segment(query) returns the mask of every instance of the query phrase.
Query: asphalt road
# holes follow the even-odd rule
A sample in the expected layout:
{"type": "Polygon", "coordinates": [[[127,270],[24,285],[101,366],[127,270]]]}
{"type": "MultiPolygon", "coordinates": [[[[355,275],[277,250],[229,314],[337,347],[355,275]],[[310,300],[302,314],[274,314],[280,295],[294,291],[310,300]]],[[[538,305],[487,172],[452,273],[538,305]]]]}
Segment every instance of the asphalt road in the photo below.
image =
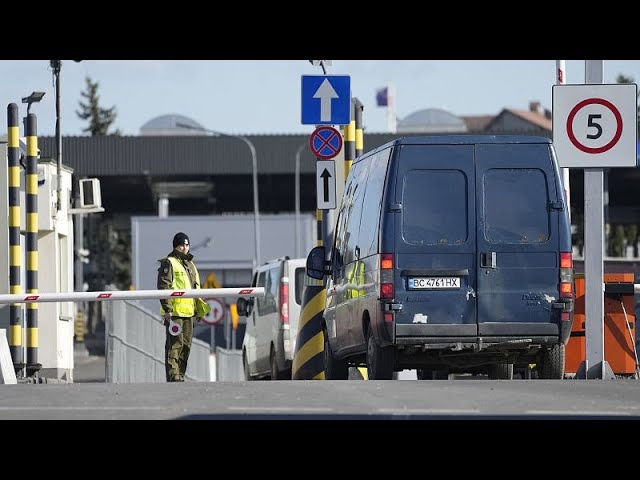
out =
{"type": "Polygon", "coordinates": [[[97,355],[90,355],[85,346],[84,343],[74,343],[74,368],[73,375],[74,383],[84,383],[105,382],[105,357],[97,355]]]}
{"type": "Polygon", "coordinates": [[[136,419],[390,419],[394,420],[423,419],[455,420],[464,419],[640,419],[640,382],[636,380],[454,380],[421,381],[266,381],[111,384],[107,383],[41,384],[0,385],[0,419],[97,419],[131,420],[136,419]]]}

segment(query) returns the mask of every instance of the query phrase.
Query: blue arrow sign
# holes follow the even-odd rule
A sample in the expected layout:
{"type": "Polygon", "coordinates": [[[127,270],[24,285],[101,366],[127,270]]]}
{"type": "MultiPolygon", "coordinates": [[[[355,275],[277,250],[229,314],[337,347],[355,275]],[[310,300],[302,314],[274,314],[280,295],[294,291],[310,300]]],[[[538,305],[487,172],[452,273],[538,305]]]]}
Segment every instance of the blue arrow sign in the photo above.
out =
{"type": "Polygon", "coordinates": [[[313,75],[311,76],[302,76],[302,108],[301,123],[315,125],[348,125],[351,120],[351,104],[350,77],[345,75],[335,75],[331,76],[321,75],[313,75]]]}

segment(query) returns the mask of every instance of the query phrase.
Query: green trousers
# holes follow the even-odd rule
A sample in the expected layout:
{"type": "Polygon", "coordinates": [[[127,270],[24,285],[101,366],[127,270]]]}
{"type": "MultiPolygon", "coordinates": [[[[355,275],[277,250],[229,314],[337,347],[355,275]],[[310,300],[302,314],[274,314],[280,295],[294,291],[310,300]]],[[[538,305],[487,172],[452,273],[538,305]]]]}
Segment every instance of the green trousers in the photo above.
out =
{"type": "Polygon", "coordinates": [[[182,328],[181,334],[175,336],[170,334],[168,325],[165,328],[166,333],[165,352],[165,358],[166,378],[167,382],[184,381],[192,343],[194,325],[195,321],[195,317],[172,317],[173,322],[179,324],[182,328]]]}

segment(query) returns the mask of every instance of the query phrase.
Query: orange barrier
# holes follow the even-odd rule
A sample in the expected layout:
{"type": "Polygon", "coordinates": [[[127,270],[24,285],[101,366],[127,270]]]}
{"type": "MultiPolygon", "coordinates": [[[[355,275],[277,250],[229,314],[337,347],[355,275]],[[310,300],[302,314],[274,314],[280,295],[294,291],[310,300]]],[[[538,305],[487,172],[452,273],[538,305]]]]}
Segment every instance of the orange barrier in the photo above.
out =
{"type": "MultiPolygon", "coordinates": [[[[636,322],[634,311],[634,273],[629,273],[604,274],[605,291],[604,296],[604,358],[616,375],[632,375],[636,373],[636,361],[634,349],[636,322]],[[631,336],[627,324],[627,319],[629,323],[631,336]],[[623,305],[626,312],[626,320],[623,309],[623,305]]],[[[584,274],[575,274],[575,289],[576,295],[573,325],[570,338],[566,348],[565,373],[576,373],[580,365],[586,358],[585,333],[585,281],[584,274]]]]}

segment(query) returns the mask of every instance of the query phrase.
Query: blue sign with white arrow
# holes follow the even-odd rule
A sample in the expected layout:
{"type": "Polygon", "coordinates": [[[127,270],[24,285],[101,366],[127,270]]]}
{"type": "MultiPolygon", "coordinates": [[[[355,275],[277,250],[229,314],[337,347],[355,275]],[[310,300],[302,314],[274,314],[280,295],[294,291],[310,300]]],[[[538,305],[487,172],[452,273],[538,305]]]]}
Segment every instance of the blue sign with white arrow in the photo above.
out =
{"type": "Polygon", "coordinates": [[[351,105],[350,76],[344,75],[304,75],[302,79],[302,108],[301,123],[315,125],[348,125],[351,120],[351,105]]]}

